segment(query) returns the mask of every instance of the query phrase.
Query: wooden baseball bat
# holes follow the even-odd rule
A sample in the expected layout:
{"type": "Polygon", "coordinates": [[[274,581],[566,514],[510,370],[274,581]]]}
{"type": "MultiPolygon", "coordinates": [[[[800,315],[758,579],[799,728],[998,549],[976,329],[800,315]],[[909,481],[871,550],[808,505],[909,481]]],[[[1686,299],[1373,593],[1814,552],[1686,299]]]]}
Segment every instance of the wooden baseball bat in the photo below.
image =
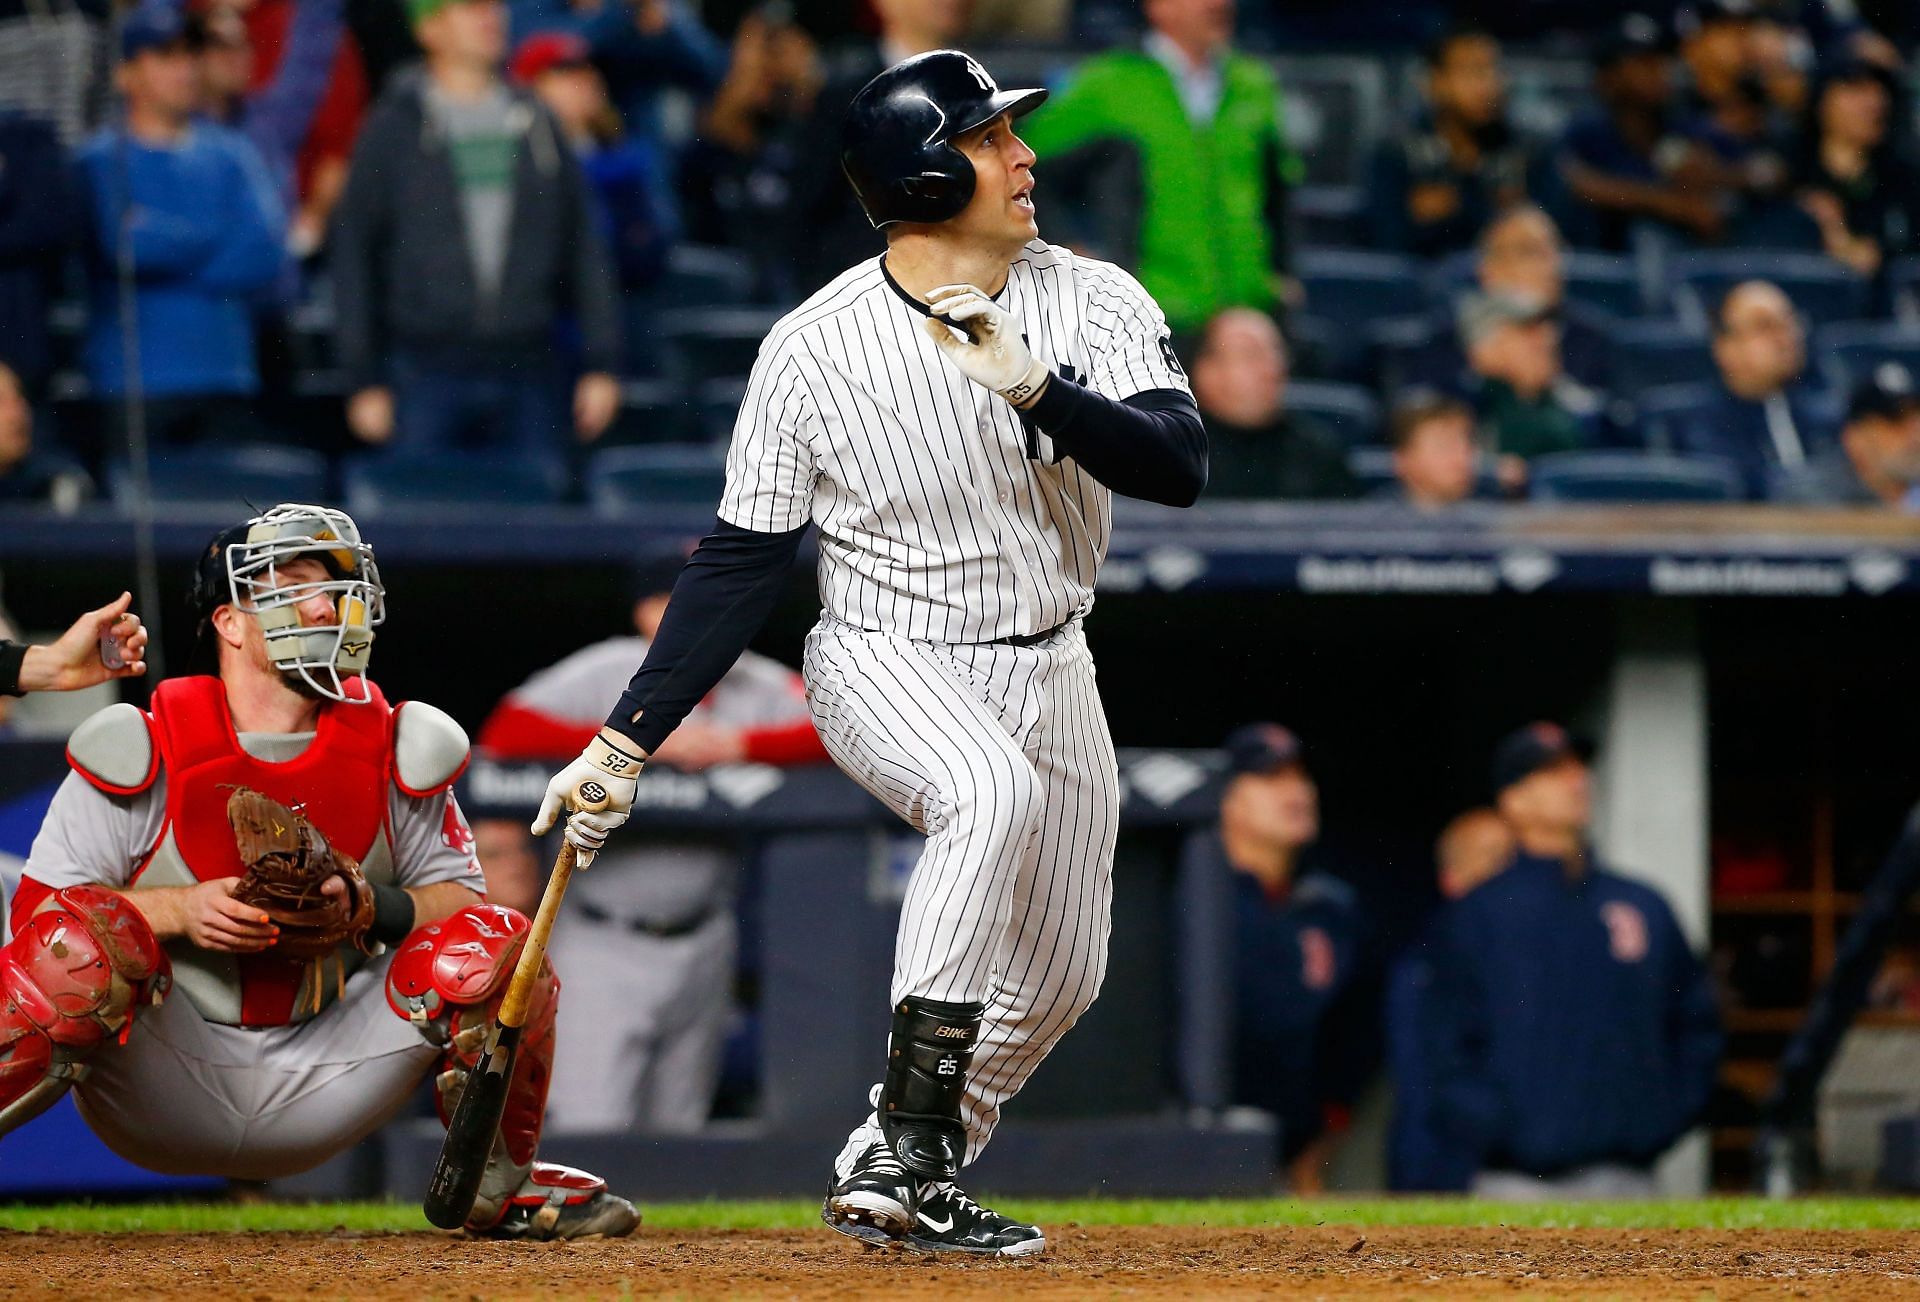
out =
{"type": "MultiPolygon", "coordinates": [[[[479,1062],[470,1072],[448,1127],[422,1207],[430,1223],[445,1230],[462,1227],[470,1214],[498,1132],[524,1026],[555,918],[576,863],[577,849],[565,837],[495,1020],[488,1027],[479,1062]]],[[[598,812],[608,807],[608,793],[600,783],[586,778],[573,791],[572,806],[576,811],[598,812]]]]}

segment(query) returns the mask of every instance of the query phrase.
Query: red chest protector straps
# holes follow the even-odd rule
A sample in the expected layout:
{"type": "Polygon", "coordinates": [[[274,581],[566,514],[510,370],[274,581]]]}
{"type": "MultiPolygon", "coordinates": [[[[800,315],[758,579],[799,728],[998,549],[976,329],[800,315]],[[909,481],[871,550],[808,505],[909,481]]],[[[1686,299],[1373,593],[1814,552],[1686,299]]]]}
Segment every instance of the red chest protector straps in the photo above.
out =
{"type": "MultiPolygon", "coordinates": [[[[168,679],[156,686],[152,700],[153,730],[167,777],[165,818],[180,857],[195,878],[205,881],[241,875],[243,868],[225,810],[232,786],[248,786],[302,811],[335,845],[364,862],[383,831],[392,776],[392,714],[378,688],[368,683],[372,698],[365,704],[323,706],[313,741],[298,758],[276,764],[254,758],[242,748],[233,727],[221,681],[211,676],[168,679]]],[[[265,953],[239,956],[244,1024],[273,1026],[290,1020],[293,999],[307,964],[265,953]]]]}

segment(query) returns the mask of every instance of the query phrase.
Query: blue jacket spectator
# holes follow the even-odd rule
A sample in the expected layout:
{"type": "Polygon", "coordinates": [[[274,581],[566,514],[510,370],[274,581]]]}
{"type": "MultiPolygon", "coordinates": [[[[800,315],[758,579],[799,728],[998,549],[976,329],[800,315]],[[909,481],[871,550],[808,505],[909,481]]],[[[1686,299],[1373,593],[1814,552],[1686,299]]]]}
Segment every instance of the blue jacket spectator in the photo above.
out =
{"type": "Polygon", "coordinates": [[[673,143],[664,139],[659,105],[664,91],[680,88],[702,102],[714,92],[727,72],[727,48],[676,0],[510,0],[512,35],[516,43],[543,31],[565,31],[586,39],[628,131],[658,148],[670,149],[673,143]]]}
{"type": "Polygon", "coordinates": [[[1677,130],[1672,113],[1674,64],[1669,37],[1661,24],[1643,14],[1628,14],[1608,34],[1599,51],[1596,87],[1600,107],[1573,119],[1560,143],[1559,167],[1566,196],[1565,223],[1576,244],[1625,251],[1636,223],[1648,222],[1694,239],[1713,240],[1723,232],[1733,200],[1725,188],[1726,176],[1707,150],[1677,130]]]}
{"type": "MultiPolygon", "coordinates": [[[[1460,1192],[1469,1188],[1477,1168],[1479,1154],[1440,1124],[1434,1068],[1446,1051],[1445,1028],[1434,992],[1438,979],[1434,956],[1442,940],[1440,924],[1434,922],[1396,961],[1387,982],[1384,1013],[1389,1067],[1394,1087],[1394,1113],[1388,1147],[1389,1187],[1397,1192],[1460,1192]]],[[[1440,892],[1446,900],[1457,900],[1507,867],[1516,851],[1512,832],[1492,809],[1475,809],[1458,816],[1443,832],[1436,847],[1440,892]]]]}
{"type": "Polygon", "coordinates": [[[1411,129],[1382,144],[1374,160],[1369,189],[1369,225],[1375,246],[1434,257],[1470,248],[1497,212],[1522,202],[1542,184],[1538,157],[1507,121],[1498,42],[1483,32],[1458,29],[1434,43],[1427,57],[1427,110],[1411,129]]]}
{"type": "Polygon", "coordinates": [[[597,222],[624,289],[642,289],[663,272],[675,233],[671,212],[664,200],[666,177],[657,152],[645,142],[625,136],[583,39],[567,32],[547,32],[522,41],[509,68],[514,82],[531,90],[552,113],[579,161],[595,197],[597,222]]]}
{"type": "Polygon", "coordinates": [[[147,398],[176,401],[150,421],[162,441],[236,432],[248,420],[246,399],[256,392],[254,309],[284,267],[285,216],[265,167],[251,144],[229,129],[193,120],[199,92],[198,70],[177,13],[143,8],[125,19],[119,77],[126,99],[126,120],[97,134],[80,152],[77,173],[90,212],[90,309],[84,361],[95,396],[117,398],[127,387],[120,302],[120,259],[128,258],[137,284],[136,308],[142,385],[147,398]]]}
{"type": "Polygon", "coordinates": [[[1234,773],[1221,801],[1218,843],[1221,862],[1233,879],[1234,989],[1233,1102],[1273,1113],[1279,1125],[1279,1154],[1297,1191],[1318,1188],[1329,1120],[1358,1093],[1364,1044],[1356,1029],[1362,1019],[1335,1013],[1354,992],[1365,949],[1364,928],[1351,888],[1311,863],[1311,848],[1319,833],[1318,793],[1293,733],[1272,724],[1250,724],[1236,730],[1225,743],[1234,773]]]}
{"type": "Polygon", "coordinates": [[[39,390],[51,365],[47,328],[48,304],[59,253],[71,238],[73,205],[65,161],[53,128],[35,118],[0,110],[0,361],[10,366],[30,393],[39,390]]]}
{"type": "Polygon", "coordinates": [[[1436,925],[1431,1009],[1440,1027],[1431,1074],[1438,1132],[1477,1155],[1476,1192],[1495,1197],[1556,1196],[1574,1192],[1648,1196],[1653,1162],[1702,1118],[1715,1081],[1723,1040],[1711,982],[1663,898],[1650,887],[1604,870],[1585,841],[1592,809],[1587,750],[1554,725],[1537,723],[1506,738],[1495,755],[1494,776],[1499,809],[1521,847],[1510,867],[1445,908],[1436,925]]]}
{"type": "Polygon", "coordinates": [[[1676,415],[1670,422],[1676,450],[1690,454],[1723,457],[1739,469],[1751,499],[1764,498],[1773,471],[1796,471],[1824,453],[1836,439],[1841,415],[1835,399],[1808,370],[1803,330],[1786,294],[1770,283],[1755,281],[1742,284],[1728,292],[1716,315],[1713,350],[1720,377],[1712,396],[1702,407],[1676,415]]]}

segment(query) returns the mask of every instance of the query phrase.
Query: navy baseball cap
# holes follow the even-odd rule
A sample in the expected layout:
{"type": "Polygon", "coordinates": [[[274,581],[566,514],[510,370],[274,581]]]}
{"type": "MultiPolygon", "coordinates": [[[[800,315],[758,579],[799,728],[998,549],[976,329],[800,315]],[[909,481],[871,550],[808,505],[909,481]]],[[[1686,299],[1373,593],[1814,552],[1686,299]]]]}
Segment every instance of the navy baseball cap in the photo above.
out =
{"type": "Polygon", "coordinates": [[[1495,749],[1492,767],[1492,786],[1496,795],[1536,773],[1568,758],[1590,761],[1596,750],[1590,741],[1573,735],[1556,723],[1535,722],[1508,734],[1495,749]]]}
{"type": "Polygon", "coordinates": [[[1847,419],[1849,423],[1871,417],[1899,420],[1920,407],[1920,392],[1908,367],[1898,361],[1885,361],[1874,367],[1872,371],[1857,383],[1851,392],[1847,419]]]}
{"type": "Polygon", "coordinates": [[[120,36],[120,57],[122,62],[130,62],[144,52],[188,42],[190,34],[186,20],[179,11],[168,6],[150,3],[141,5],[128,12],[121,21],[120,36]]]}
{"type": "Polygon", "coordinates": [[[1288,729],[1272,722],[1260,722],[1242,725],[1229,734],[1223,745],[1229,759],[1230,772],[1234,774],[1271,772],[1303,763],[1303,750],[1297,737],[1288,729]]]}

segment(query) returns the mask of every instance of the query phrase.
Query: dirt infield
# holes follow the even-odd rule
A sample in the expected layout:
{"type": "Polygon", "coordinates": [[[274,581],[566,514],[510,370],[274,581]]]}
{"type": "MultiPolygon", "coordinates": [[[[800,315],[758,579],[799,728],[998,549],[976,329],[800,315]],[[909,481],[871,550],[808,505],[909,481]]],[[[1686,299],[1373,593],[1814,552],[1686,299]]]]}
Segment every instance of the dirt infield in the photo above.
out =
{"type": "Polygon", "coordinates": [[[1920,1294],[1920,1235],[1887,1231],[1670,1231],[1321,1227],[1260,1229],[1073,1227],[1052,1227],[1050,1254],[1031,1263],[939,1260],[866,1251],[827,1232],[645,1230],[629,1241],[569,1245],[477,1243],[436,1235],[203,1234],[95,1235],[49,1232],[0,1234],[0,1298],[121,1298],[514,1298],[535,1296],[830,1297],[898,1298],[986,1292],[1042,1297],[1184,1297],[1263,1293],[1308,1297],[1383,1296],[1879,1297],[1920,1294]]]}

